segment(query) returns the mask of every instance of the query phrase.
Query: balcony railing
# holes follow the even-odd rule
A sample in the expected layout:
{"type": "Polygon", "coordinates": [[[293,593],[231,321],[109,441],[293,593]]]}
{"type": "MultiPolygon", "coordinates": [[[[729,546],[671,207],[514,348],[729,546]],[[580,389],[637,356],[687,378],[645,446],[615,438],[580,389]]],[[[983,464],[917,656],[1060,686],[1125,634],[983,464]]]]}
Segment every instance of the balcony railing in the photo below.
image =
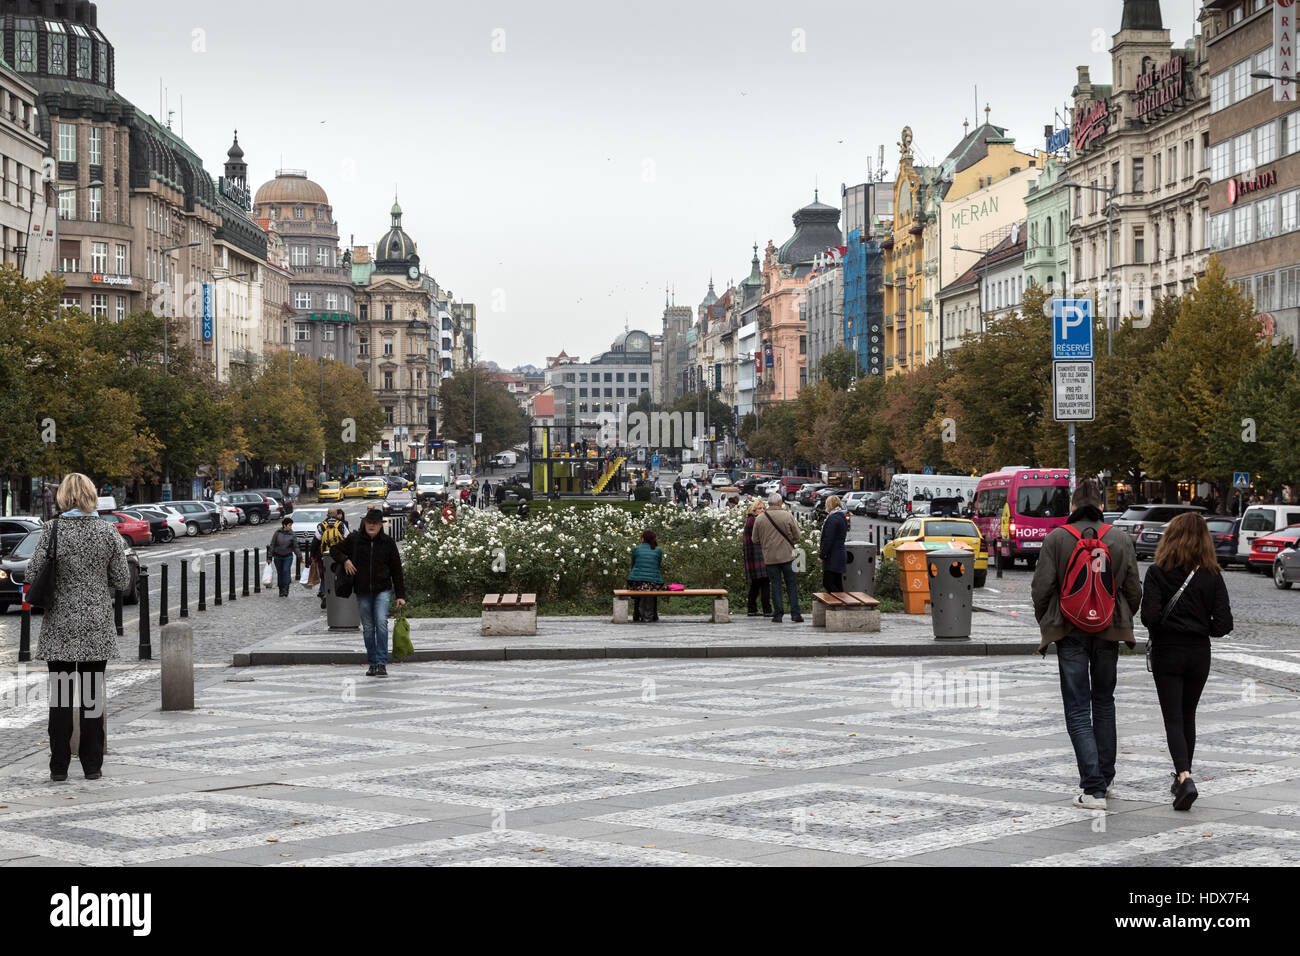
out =
{"type": "Polygon", "coordinates": [[[348,268],[339,266],[335,267],[316,265],[292,265],[288,268],[294,273],[294,278],[301,279],[319,279],[351,284],[351,272],[348,268]]]}

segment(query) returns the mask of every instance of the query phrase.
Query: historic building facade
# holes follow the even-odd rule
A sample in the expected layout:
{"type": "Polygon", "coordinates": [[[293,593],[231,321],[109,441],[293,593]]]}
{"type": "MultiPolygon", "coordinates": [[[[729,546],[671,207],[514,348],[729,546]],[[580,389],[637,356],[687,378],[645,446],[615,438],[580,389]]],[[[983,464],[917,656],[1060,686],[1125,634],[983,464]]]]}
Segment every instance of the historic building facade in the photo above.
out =
{"type": "Polygon", "coordinates": [[[1158,297],[1180,295],[1190,290],[1207,263],[1206,229],[1210,199],[1209,138],[1210,82],[1204,32],[1184,47],[1174,47],[1162,22],[1159,0],[1125,0],[1120,30],[1113,37],[1111,51],[1113,85],[1092,84],[1088,67],[1081,67],[1073,93],[1074,107],[1068,175],[1073,182],[1087,188],[1074,189],[1069,232],[1072,264],[1070,280],[1078,294],[1098,289],[1099,311],[1113,326],[1126,314],[1142,314],[1158,297]],[[1108,201],[1113,204],[1113,226],[1108,233],[1108,201]]]}
{"type": "Polygon", "coordinates": [[[652,346],[650,334],[640,330],[630,330],[618,335],[609,350],[584,363],[564,355],[548,361],[546,385],[554,399],[553,418],[556,425],[595,425],[625,417],[628,407],[637,405],[643,395],[653,396],[652,369],[652,346]]]}
{"type": "Polygon", "coordinates": [[[1054,157],[1049,157],[1036,181],[1030,184],[1024,202],[1028,234],[1024,268],[1026,283],[1034,283],[1053,295],[1062,295],[1070,288],[1069,273],[1070,250],[1068,233],[1070,209],[1069,187],[1063,185],[1068,179],[1067,169],[1054,157]]]}
{"type": "Polygon", "coordinates": [[[4,263],[13,267],[29,279],[38,278],[54,268],[53,229],[54,204],[46,194],[44,166],[47,144],[38,134],[37,91],[4,63],[0,63],[0,255],[4,263]],[[44,240],[48,231],[51,241],[44,240]]]}
{"type": "Polygon", "coordinates": [[[1284,84],[1253,77],[1249,74],[1293,75],[1298,71],[1294,44],[1296,7],[1240,0],[1208,0],[1202,14],[1210,80],[1209,153],[1210,181],[1210,247],[1223,263],[1228,276],[1253,298],[1263,326],[1278,342],[1285,336],[1300,350],[1300,202],[1300,113],[1296,83],[1284,84]],[[1289,28],[1292,43],[1274,49],[1289,28]]]}

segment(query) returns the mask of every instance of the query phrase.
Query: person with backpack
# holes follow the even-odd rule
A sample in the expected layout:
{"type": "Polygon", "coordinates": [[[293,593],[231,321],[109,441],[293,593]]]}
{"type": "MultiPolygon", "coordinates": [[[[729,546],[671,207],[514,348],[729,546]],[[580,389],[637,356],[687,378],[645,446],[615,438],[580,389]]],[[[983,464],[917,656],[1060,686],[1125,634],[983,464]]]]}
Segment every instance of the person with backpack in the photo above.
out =
{"type": "Polygon", "coordinates": [[[1072,511],[1066,524],[1053,530],[1044,541],[1032,578],[1031,594],[1041,636],[1039,652],[1045,656],[1047,647],[1055,643],[1066,724],[1078,765],[1080,793],[1073,802],[1078,808],[1104,810],[1116,770],[1117,738],[1114,698],[1119,641],[1134,648],[1133,620],[1141,605],[1142,591],[1132,537],[1106,524],[1101,510],[1102,492],[1095,479],[1081,481],[1072,496],[1072,511]]]}
{"type": "Polygon", "coordinates": [[[327,512],[327,518],[317,526],[317,534],[312,546],[312,558],[319,563],[319,572],[320,582],[317,595],[321,602],[322,609],[326,607],[324,560],[334,546],[342,542],[350,532],[342,508],[327,512]]]}
{"type": "Polygon", "coordinates": [[[782,623],[784,612],[782,594],[783,581],[788,594],[792,622],[803,623],[799,605],[797,576],[793,568],[793,559],[799,539],[799,531],[796,519],[784,506],[784,500],[779,492],[773,492],[768,498],[768,506],[755,520],[752,535],[757,538],[770,581],[774,623],[782,623]]]}
{"type": "Polygon", "coordinates": [[[1145,575],[1140,618],[1148,630],[1148,663],[1154,679],[1165,728],[1169,753],[1175,765],[1170,791],[1175,811],[1188,811],[1199,794],[1191,775],[1197,704],[1209,675],[1211,659],[1211,640],[1232,632],[1233,622],[1229,597],[1208,526],[1201,515],[1193,512],[1178,515],[1166,526],[1154,557],[1154,565],[1145,575]]]}

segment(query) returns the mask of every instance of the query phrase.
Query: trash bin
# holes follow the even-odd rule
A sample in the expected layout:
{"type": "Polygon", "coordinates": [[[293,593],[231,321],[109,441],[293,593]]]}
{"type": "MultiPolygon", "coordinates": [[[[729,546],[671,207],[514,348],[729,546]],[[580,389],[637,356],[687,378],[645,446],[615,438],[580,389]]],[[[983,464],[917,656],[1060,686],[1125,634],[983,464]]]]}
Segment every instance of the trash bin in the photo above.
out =
{"type": "Polygon", "coordinates": [[[896,559],[899,570],[900,582],[905,614],[923,614],[929,597],[929,586],[926,561],[927,552],[924,543],[909,540],[896,548],[896,559]]]}
{"type": "Polygon", "coordinates": [[[354,595],[342,599],[334,594],[333,582],[334,577],[332,567],[333,561],[322,562],[326,565],[322,571],[327,604],[327,623],[330,630],[343,629],[354,630],[360,627],[360,614],[354,595]]]}
{"type": "Polygon", "coordinates": [[[947,549],[927,552],[926,558],[929,581],[933,631],[936,639],[965,640],[970,639],[973,601],[974,553],[968,549],[947,549]]]}
{"type": "Polygon", "coordinates": [[[845,591],[874,595],[874,586],[877,550],[875,545],[868,541],[857,540],[846,542],[847,560],[844,582],[845,591]]]}

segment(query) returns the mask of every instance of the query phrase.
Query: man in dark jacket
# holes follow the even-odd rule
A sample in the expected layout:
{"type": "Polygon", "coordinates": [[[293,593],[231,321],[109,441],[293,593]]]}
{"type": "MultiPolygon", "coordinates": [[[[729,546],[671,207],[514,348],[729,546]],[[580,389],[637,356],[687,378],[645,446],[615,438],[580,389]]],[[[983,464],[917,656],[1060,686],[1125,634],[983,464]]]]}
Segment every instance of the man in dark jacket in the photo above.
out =
{"type": "Polygon", "coordinates": [[[829,592],[843,592],[844,587],[843,577],[847,567],[846,539],[848,528],[848,519],[842,507],[840,496],[832,495],[825,502],[828,515],[822,525],[819,551],[823,567],[823,586],[829,592]]]}
{"type": "MultiPolygon", "coordinates": [[[[1080,808],[1106,810],[1106,798],[1115,774],[1117,739],[1114,699],[1119,641],[1134,647],[1133,618],[1140,608],[1142,592],[1133,541],[1127,532],[1111,528],[1101,539],[1109,554],[1115,601],[1113,617],[1107,630],[1091,634],[1075,627],[1060,611],[1060,596],[1068,562],[1078,540],[1064,527],[1053,530],[1044,541],[1031,584],[1032,600],[1041,635],[1040,653],[1055,642],[1067,729],[1076,755],[1082,792],[1073,803],[1080,808]]],[[[1080,482],[1072,498],[1073,512],[1066,521],[1084,538],[1096,538],[1104,523],[1101,488],[1094,479],[1080,482]]]]}
{"type": "Polygon", "coordinates": [[[389,607],[395,593],[397,607],[405,606],[406,596],[400,554],[395,541],[383,531],[383,513],[372,507],[364,517],[361,529],[349,534],[343,542],[334,546],[330,552],[335,560],[342,563],[344,572],[352,576],[369,664],[367,676],[387,677],[386,665],[389,645],[388,618],[389,607]]]}

